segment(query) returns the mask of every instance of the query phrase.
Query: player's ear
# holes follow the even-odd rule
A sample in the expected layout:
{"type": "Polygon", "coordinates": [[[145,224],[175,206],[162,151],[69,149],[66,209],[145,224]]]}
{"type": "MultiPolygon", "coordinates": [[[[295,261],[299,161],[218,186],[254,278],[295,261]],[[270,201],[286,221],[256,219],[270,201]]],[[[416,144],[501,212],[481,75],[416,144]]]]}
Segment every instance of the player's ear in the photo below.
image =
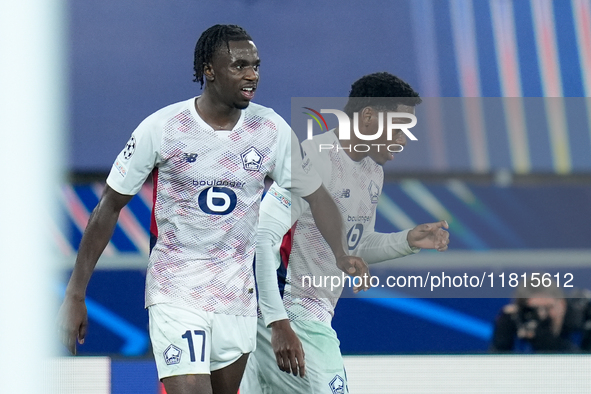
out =
{"type": "Polygon", "coordinates": [[[212,81],[214,80],[214,72],[213,67],[211,63],[204,63],[203,66],[203,75],[205,76],[206,80],[211,82],[212,81]]]}
{"type": "Polygon", "coordinates": [[[360,119],[368,126],[371,121],[372,117],[374,114],[374,112],[372,108],[370,107],[367,107],[363,108],[360,114],[361,115],[360,119]]]}

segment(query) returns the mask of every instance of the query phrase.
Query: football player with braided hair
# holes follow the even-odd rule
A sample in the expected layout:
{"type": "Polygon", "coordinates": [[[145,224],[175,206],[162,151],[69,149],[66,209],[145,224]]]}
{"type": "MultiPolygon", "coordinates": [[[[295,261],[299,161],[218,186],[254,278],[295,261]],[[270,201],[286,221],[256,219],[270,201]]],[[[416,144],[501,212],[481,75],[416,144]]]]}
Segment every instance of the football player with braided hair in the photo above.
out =
{"type": "Polygon", "coordinates": [[[129,142],[114,162],[100,201],[92,213],[82,239],[76,261],[60,311],[61,340],[72,353],[76,353],[76,341],[84,343],[88,322],[85,300],[86,289],[96,264],[114,230],[121,210],[140,189],[148,176],[152,175],[154,190],[149,264],[147,269],[145,305],[149,312],[149,331],[159,376],[168,394],[236,394],[248,356],[254,350],[256,338],[256,298],[253,268],[259,207],[266,177],[303,198],[313,207],[314,217],[330,245],[340,268],[353,275],[367,275],[367,267],[363,260],[346,254],[343,245],[344,233],[338,209],[316,174],[303,167],[299,149],[292,154],[292,141],[297,141],[287,123],[271,109],[252,103],[258,85],[260,60],[256,46],[244,29],[235,25],[215,25],[204,32],[197,42],[194,61],[195,78],[204,88],[201,95],[168,106],[147,117],[133,132],[129,142]]]}

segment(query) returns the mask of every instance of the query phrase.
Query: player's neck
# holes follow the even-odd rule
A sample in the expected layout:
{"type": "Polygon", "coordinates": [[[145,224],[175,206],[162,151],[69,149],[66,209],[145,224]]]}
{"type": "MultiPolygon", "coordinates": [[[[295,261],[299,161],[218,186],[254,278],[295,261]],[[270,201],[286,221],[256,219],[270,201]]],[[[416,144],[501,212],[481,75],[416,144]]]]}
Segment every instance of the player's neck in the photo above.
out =
{"type": "MultiPolygon", "coordinates": [[[[352,161],[358,162],[362,160],[368,156],[368,152],[359,152],[355,150],[355,146],[359,143],[359,141],[354,134],[351,129],[351,139],[345,140],[339,139],[340,144],[342,149],[352,161]]],[[[334,131],[338,138],[339,133],[338,127],[334,131]]]]}
{"type": "Polygon", "coordinates": [[[200,117],[215,130],[232,130],[238,121],[241,115],[240,109],[234,107],[230,107],[218,100],[216,100],[205,90],[203,94],[195,100],[195,108],[200,117]]]}

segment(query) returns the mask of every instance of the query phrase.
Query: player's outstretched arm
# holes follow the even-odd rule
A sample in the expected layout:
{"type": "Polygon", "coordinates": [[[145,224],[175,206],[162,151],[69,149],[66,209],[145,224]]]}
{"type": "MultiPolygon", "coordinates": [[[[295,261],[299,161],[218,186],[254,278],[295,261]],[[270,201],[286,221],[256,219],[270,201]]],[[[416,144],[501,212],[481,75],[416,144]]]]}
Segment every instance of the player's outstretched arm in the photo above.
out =
{"type": "Polygon", "coordinates": [[[134,196],[123,195],[115,191],[107,185],[100,200],[91,215],[81,241],[75,265],[67,287],[65,297],[59,311],[58,318],[58,328],[61,341],[72,354],[76,354],[76,339],[81,345],[84,341],[88,322],[85,300],[86,289],[97,262],[101,254],[111,238],[121,210],[134,196]]]}
{"type": "Polygon", "coordinates": [[[445,230],[449,228],[448,223],[444,220],[433,223],[428,223],[419,225],[412,229],[407,234],[407,239],[410,246],[415,248],[428,249],[434,249],[440,252],[442,252],[448,249],[449,239],[449,232],[445,230]]]}
{"type": "Polygon", "coordinates": [[[434,223],[428,223],[419,225],[414,228],[392,233],[378,233],[373,231],[374,227],[373,220],[366,228],[359,244],[353,252],[357,256],[361,256],[369,265],[403,257],[419,252],[422,248],[427,249],[435,249],[442,252],[447,250],[449,242],[449,234],[446,230],[448,226],[446,221],[442,221],[434,223]]]}
{"type": "Polygon", "coordinates": [[[316,226],[330,247],[337,261],[337,265],[341,270],[350,275],[362,277],[362,284],[356,291],[368,289],[370,276],[368,266],[362,258],[345,254],[344,245],[345,236],[341,213],[335,203],[331,196],[322,184],[315,192],[303,198],[307,201],[310,207],[316,226]]]}

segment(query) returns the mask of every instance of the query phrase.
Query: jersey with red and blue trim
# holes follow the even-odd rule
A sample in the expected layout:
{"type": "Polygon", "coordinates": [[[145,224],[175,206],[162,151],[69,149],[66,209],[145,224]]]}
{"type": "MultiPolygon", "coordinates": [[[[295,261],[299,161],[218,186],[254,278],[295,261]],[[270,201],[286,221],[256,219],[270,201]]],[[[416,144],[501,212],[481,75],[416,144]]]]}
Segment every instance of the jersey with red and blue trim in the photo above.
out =
{"type": "Polygon", "coordinates": [[[304,196],[312,193],[321,185],[317,174],[304,172],[298,152],[292,157],[291,147],[295,137],[286,122],[271,109],[252,103],[243,111],[233,130],[216,131],[202,120],[195,110],[195,98],[161,109],[144,120],[133,133],[126,146],[116,159],[107,181],[108,185],[121,194],[132,195],[137,193],[149,174],[153,172],[154,198],[152,229],[153,238],[146,279],[146,307],[160,303],[172,303],[218,313],[252,316],[256,314],[256,301],[252,268],[260,202],[266,176],[304,196]]]}

